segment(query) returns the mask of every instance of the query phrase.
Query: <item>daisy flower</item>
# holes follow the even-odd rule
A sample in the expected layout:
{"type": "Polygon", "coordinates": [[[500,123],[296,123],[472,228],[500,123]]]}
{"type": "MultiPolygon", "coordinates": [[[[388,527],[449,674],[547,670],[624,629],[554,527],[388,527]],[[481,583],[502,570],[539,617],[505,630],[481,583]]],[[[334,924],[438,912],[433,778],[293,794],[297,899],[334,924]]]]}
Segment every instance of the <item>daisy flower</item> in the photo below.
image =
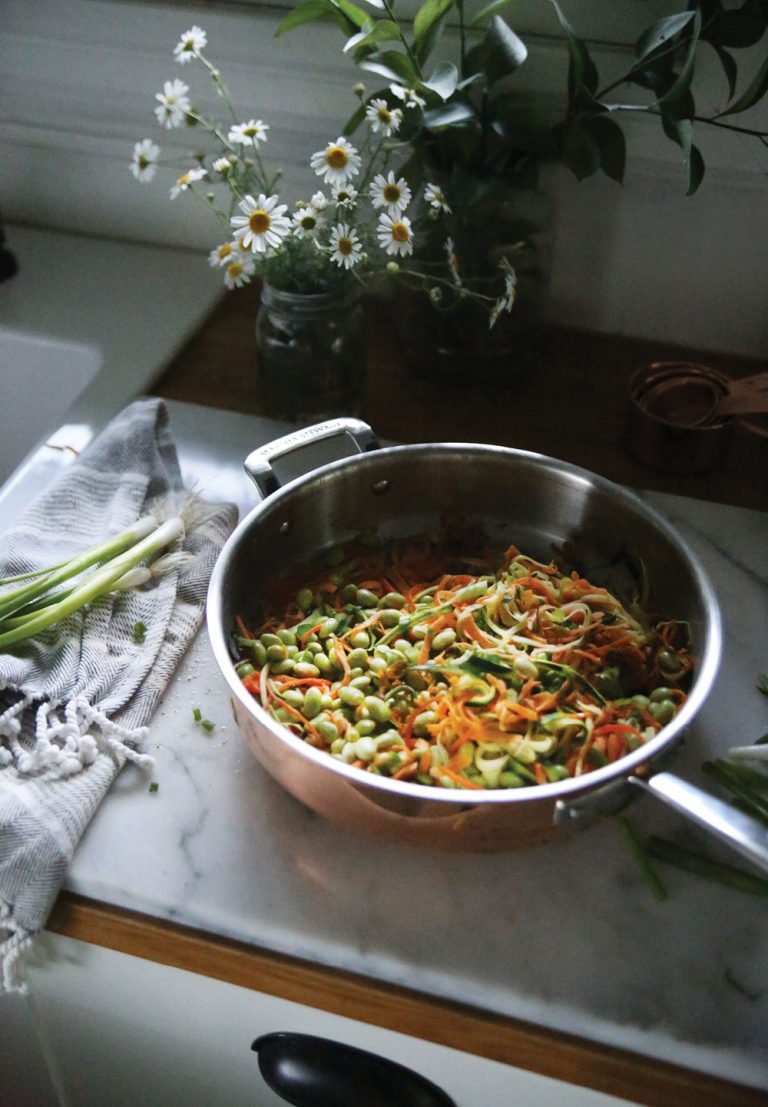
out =
{"type": "Polygon", "coordinates": [[[425,107],[426,103],[425,99],[413,89],[408,87],[397,84],[390,84],[389,89],[395,96],[403,102],[406,108],[425,107]]]}
{"type": "Polygon", "coordinates": [[[444,193],[440,187],[431,183],[427,183],[424,192],[424,198],[431,206],[438,213],[442,212],[447,214],[451,214],[451,209],[446,200],[444,193]]]}
{"type": "Polygon", "coordinates": [[[362,257],[362,247],[355,230],[343,222],[333,227],[330,235],[331,259],[345,269],[351,269],[362,257]]]}
{"type": "Polygon", "coordinates": [[[410,220],[405,216],[398,213],[393,215],[384,213],[380,216],[377,231],[377,235],[380,246],[384,249],[387,254],[396,254],[403,256],[411,254],[413,250],[413,234],[410,220]]]}
{"type": "Polygon", "coordinates": [[[500,301],[505,311],[511,311],[517,296],[517,274],[505,258],[500,265],[505,274],[505,289],[500,301]]]}
{"type": "Polygon", "coordinates": [[[358,195],[358,191],[350,186],[332,187],[332,194],[335,204],[340,207],[352,207],[356,202],[358,195]]]}
{"type": "Polygon", "coordinates": [[[216,268],[223,267],[237,259],[238,253],[238,247],[236,242],[228,241],[219,245],[211,251],[208,256],[208,261],[210,266],[216,268]]]}
{"type": "Polygon", "coordinates": [[[366,117],[371,127],[372,131],[381,133],[383,137],[389,137],[397,132],[401,124],[403,116],[401,109],[390,109],[385,100],[380,98],[371,100],[366,110],[366,117]]]}
{"type": "Polygon", "coordinates": [[[296,211],[292,218],[293,227],[298,237],[312,238],[322,226],[323,220],[319,212],[311,205],[304,205],[296,211]]]}
{"type": "Polygon", "coordinates": [[[277,248],[290,230],[290,219],[284,215],[288,205],[277,203],[278,195],[268,197],[261,193],[256,200],[248,194],[239,205],[242,215],[233,216],[230,221],[231,226],[237,231],[245,228],[245,232],[239,240],[243,249],[257,253],[266,254],[277,248]]]}
{"type": "Polygon", "coordinates": [[[266,132],[270,127],[261,121],[252,119],[246,123],[237,124],[230,128],[227,138],[228,142],[235,144],[251,145],[258,148],[260,142],[268,140],[266,132]]]}
{"type": "Polygon", "coordinates": [[[130,169],[137,180],[143,182],[151,181],[156,173],[158,160],[160,153],[160,148],[149,139],[145,139],[135,144],[130,169]]]}
{"type": "Polygon", "coordinates": [[[188,97],[189,87],[183,81],[176,79],[172,81],[164,81],[163,92],[156,94],[155,99],[159,101],[159,105],[154,110],[158,121],[168,130],[182,125],[186,114],[190,109],[191,105],[188,97]]]}
{"type": "Polygon", "coordinates": [[[175,199],[181,192],[189,189],[192,184],[202,179],[207,175],[206,170],[200,167],[194,167],[179,177],[176,183],[170,190],[170,199],[175,199]]]}
{"type": "Polygon", "coordinates": [[[318,191],[310,198],[310,205],[314,208],[316,212],[322,212],[327,207],[328,203],[327,197],[325,195],[322,191],[318,191]]]}
{"type": "Polygon", "coordinates": [[[228,157],[219,157],[212,162],[212,166],[213,170],[223,175],[229,172],[232,168],[232,164],[228,157]]]}
{"type": "Polygon", "coordinates": [[[462,283],[459,272],[459,266],[458,257],[455,251],[455,246],[453,238],[449,236],[445,239],[444,247],[448,264],[454,284],[458,287],[462,287],[462,283]]]}
{"type": "Polygon", "coordinates": [[[394,171],[390,170],[387,177],[382,174],[377,175],[371,183],[370,190],[371,202],[374,208],[386,208],[390,215],[395,215],[401,213],[408,207],[412,197],[411,190],[403,178],[396,179],[394,171]]]}
{"type": "Polygon", "coordinates": [[[224,282],[226,287],[230,289],[238,288],[245,284],[249,283],[255,270],[255,263],[253,258],[249,255],[237,254],[234,258],[229,261],[224,270],[224,282]]]}
{"type": "Polygon", "coordinates": [[[361,158],[354,147],[345,137],[339,137],[336,141],[328,144],[324,150],[314,153],[310,160],[310,164],[318,176],[322,176],[325,183],[341,187],[345,185],[351,177],[357,176],[360,168],[361,158]]]}
{"type": "Polygon", "coordinates": [[[184,33],[173,52],[176,59],[180,64],[185,64],[189,61],[193,60],[196,55],[204,49],[207,44],[207,36],[205,31],[195,24],[192,28],[184,33]]]}

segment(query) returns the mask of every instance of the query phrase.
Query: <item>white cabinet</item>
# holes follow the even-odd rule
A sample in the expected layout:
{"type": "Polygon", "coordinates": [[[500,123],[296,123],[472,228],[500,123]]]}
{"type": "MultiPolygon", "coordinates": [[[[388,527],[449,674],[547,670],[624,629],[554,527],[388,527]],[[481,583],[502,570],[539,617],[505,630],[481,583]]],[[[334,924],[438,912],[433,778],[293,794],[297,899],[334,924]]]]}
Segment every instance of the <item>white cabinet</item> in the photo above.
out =
{"type": "Polygon", "coordinates": [[[40,940],[29,975],[32,1005],[38,1030],[63,1107],[281,1107],[285,1103],[265,1086],[251,1044],[257,1036],[277,1030],[317,1035],[374,1052],[422,1073],[453,1097],[459,1107],[629,1107],[625,1101],[281,999],[46,932],[40,940]]]}

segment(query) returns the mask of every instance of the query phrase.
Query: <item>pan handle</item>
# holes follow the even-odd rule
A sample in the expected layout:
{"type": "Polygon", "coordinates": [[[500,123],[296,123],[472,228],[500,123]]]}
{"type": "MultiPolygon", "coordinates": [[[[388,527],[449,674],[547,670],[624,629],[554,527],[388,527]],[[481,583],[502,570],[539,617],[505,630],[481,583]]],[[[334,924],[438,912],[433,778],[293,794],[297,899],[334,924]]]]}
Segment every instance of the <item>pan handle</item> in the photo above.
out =
{"type": "Polygon", "coordinates": [[[308,445],[345,434],[350,438],[360,454],[378,448],[378,442],[370,426],[363,421],[350,417],[340,417],[328,421],[301,428],[256,449],[245,460],[244,467],[264,498],[278,490],[280,483],[272,467],[274,461],[308,445]]]}
{"type": "Polygon", "coordinates": [[[669,772],[663,771],[644,779],[633,776],[629,778],[630,783],[651,794],[722,840],[763,870],[768,871],[768,832],[755,820],[731,805],[669,772]]]}

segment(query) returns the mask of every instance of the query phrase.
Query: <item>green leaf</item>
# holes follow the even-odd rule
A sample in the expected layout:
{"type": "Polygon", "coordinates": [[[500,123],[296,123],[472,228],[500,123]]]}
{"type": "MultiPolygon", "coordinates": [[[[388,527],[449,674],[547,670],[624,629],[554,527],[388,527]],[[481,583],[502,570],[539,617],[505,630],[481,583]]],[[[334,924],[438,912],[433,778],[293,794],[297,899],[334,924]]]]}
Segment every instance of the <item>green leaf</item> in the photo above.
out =
{"type": "Polygon", "coordinates": [[[730,98],[734,97],[736,90],[738,71],[737,63],[730,53],[722,47],[715,43],[711,43],[721,64],[727,80],[730,98]]]}
{"type": "Polygon", "coordinates": [[[562,28],[566,34],[570,62],[569,69],[569,91],[572,99],[579,86],[584,86],[589,92],[594,93],[597,89],[599,82],[599,76],[595,65],[584,42],[577,36],[562,11],[557,0],[549,0],[555,10],[562,28]]]}
{"type": "Polygon", "coordinates": [[[418,78],[413,64],[407,55],[394,51],[377,51],[369,57],[359,62],[360,67],[384,77],[389,81],[402,82],[411,87],[418,78]]]}
{"type": "Polygon", "coordinates": [[[685,62],[681,70],[671,87],[657,101],[658,106],[663,110],[681,115],[681,104],[689,95],[695,67],[698,41],[701,30],[701,17],[698,10],[695,14],[693,32],[690,38],[685,62]]]}
{"type": "Polygon", "coordinates": [[[306,0],[288,13],[280,23],[275,33],[276,38],[298,26],[324,18],[333,17],[333,12],[327,0],[306,0]]]}
{"type": "Polygon", "coordinates": [[[365,12],[354,4],[349,0],[329,0],[329,2],[340,11],[349,22],[359,29],[362,29],[370,20],[370,16],[365,12]]]}
{"type": "Polygon", "coordinates": [[[767,53],[763,63],[750,84],[744,92],[723,111],[716,118],[745,111],[754,106],[765,94],[768,90],[768,55],[767,53]]]}
{"type": "Polygon", "coordinates": [[[354,133],[361,124],[365,118],[367,104],[362,103],[349,118],[342,129],[342,136],[349,136],[354,133]]]}
{"type": "Polygon", "coordinates": [[[433,91],[445,102],[456,90],[458,83],[458,72],[455,66],[449,62],[441,62],[436,67],[429,79],[423,82],[424,86],[433,91]]]}
{"type": "Polygon", "coordinates": [[[626,143],[624,133],[621,127],[613,120],[604,115],[592,117],[588,122],[588,129],[597,146],[600,166],[607,176],[619,183],[623,183],[626,161],[626,143]]]}
{"type": "Polygon", "coordinates": [[[374,25],[369,24],[356,34],[350,38],[343,48],[343,52],[347,53],[360,47],[372,46],[384,41],[398,40],[401,35],[396,24],[390,20],[379,20],[374,25]]]}
{"type": "Polygon", "coordinates": [[[499,15],[494,15],[485,33],[483,59],[483,68],[490,84],[507,77],[524,63],[528,55],[526,46],[499,15]]]}
{"type": "Polygon", "coordinates": [[[433,25],[444,17],[453,5],[455,0],[425,0],[417,12],[413,22],[414,42],[418,44],[433,25]]]}
{"type": "Polygon", "coordinates": [[[646,30],[638,39],[635,46],[635,57],[638,62],[643,61],[656,50],[676,37],[691,21],[694,17],[693,10],[668,16],[659,20],[646,30]]]}
{"type": "Polygon", "coordinates": [[[687,161],[689,173],[689,181],[686,195],[690,196],[694,194],[703,180],[705,169],[705,164],[702,155],[696,146],[692,145],[690,151],[689,157],[687,161]]]}
{"type": "Polygon", "coordinates": [[[458,667],[474,675],[484,675],[490,673],[496,675],[518,678],[515,669],[501,659],[498,654],[483,650],[477,650],[458,667]]]}
{"type": "Polygon", "coordinates": [[[487,18],[497,13],[509,3],[509,0],[491,0],[493,1],[476,13],[469,22],[468,26],[473,28],[481,26],[487,18]]]}
{"type": "Polygon", "coordinates": [[[562,152],[564,161],[578,179],[582,180],[596,173],[600,167],[600,153],[598,144],[593,136],[585,118],[581,116],[575,116],[571,121],[565,133],[562,152]]]}
{"type": "Polygon", "coordinates": [[[424,125],[432,130],[450,126],[460,126],[476,119],[475,113],[470,105],[460,101],[452,103],[430,111],[424,112],[424,125]]]}
{"type": "Polygon", "coordinates": [[[757,44],[765,34],[768,24],[764,0],[746,0],[740,8],[720,9],[712,20],[707,20],[707,26],[702,36],[708,41],[728,48],[743,49],[757,44]]]}

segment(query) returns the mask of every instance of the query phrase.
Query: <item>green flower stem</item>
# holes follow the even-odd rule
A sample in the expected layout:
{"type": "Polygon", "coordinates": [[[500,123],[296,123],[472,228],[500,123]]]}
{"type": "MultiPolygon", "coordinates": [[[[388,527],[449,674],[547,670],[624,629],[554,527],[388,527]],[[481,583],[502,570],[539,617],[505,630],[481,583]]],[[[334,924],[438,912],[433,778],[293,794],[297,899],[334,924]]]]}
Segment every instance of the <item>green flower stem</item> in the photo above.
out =
{"type": "Polygon", "coordinates": [[[219,70],[215,67],[200,53],[195,50],[195,55],[203,64],[208,70],[216,86],[218,93],[225,102],[232,116],[234,122],[238,122],[238,117],[233,106],[226,87],[220,76],[219,70]]]}
{"type": "Polygon", "coordinates": [[[22,625],[0,634],[0,649],[15,645],[61,621],[87,604],[112,590],[116,582],[130,569],[146,558],[166,547],[184,534],[184,523],[178,515],[157,526],[146,537],[93,573],[65,599],[48,607],[44,611],[32,616],[22,625]]]}
{"type": "Polygon", "coordinates": [[[463,80],[465,76],[466,62],[466,32],[464,8],[464,0],[457,0],[457,7],[459,18],[460,52],[460,79],[463,80]]]}
{"type": "Polygon", "coordinates": [[[98,562],[107,560],[133,546],[152,532],[157,526],[157,520],[152,516],[148,515],[140,518],[137,522],[106,541],[92,547],[66,562],[51,568],[42,579],[5,594],[0,601],[0,619],[15,612],[60,583],[64,583],[98,562]]]}
{"type": "Polygon", "coordinates": [[[383,0],[384,7],[390,19],[397,27],[400,40],[413,66],[419,81],[423,81],[423,76],[421,68],[400,26],[400,24],[394,12],[394,7],[390,0],[383,0]]]}

